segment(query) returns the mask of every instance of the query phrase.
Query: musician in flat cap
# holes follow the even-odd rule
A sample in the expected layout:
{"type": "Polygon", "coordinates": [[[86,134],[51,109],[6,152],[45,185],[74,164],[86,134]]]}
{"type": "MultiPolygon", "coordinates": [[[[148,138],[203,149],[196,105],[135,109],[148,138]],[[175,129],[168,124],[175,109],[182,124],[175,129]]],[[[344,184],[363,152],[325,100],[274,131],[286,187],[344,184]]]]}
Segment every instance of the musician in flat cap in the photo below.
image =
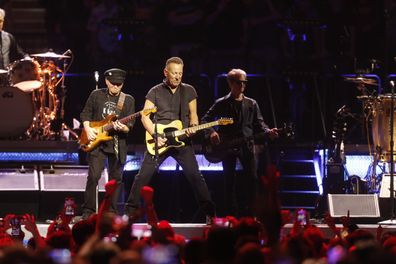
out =
{"type": "MultiPolygon", "coordinates": [[[[96,189],[107,160],[109,181],[113,179],[120,185],[122,178],[123,168],[126,161],[127,151],[127,144],[126,139],[134,124],[134,118],[129,118],[135,111],[135,101],[134,97],[121,91],[124,85],[126,73],[123,69],[113,68],[108,70],[104,73],[105,81],[107,87],[92,91],[88,99],[80,116],[84,129],[82,135],[85,134],[87,141],[83,148],[88,154],[88,160],[89,168],[84,197],[84,202],[82,206],[83,212],[82,218],[86,219],[92,214],[96,212],[96,189]],[[112,137],[108,140],[107,135],[112,137]]],[[[110,211],[117,213],[116,204],[119,192],[119,186],[113,196],[112,204],[110,211]]],[[[80,142],[84,139],[81,137],[80,142]]]]}

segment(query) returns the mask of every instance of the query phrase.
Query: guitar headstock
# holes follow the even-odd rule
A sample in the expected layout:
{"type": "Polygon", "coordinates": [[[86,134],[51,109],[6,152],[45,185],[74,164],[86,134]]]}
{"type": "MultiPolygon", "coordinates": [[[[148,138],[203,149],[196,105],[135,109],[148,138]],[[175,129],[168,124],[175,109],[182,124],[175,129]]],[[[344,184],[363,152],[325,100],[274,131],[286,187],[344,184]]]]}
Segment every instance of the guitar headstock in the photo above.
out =
{"type": "Polygon", "coordinates": [[[146,109],[143,109],[142,111],[142,115],[149,115],[149,114],[157,112],[157,108],[155,105],[154,107],[146,109]]]}
{"type": "Polygon", "coordinates": [[[233,118],[221,118],[217,120],[219,125],[229,125],[234,123],[233,118]]]}
{"type": "Polygon", "coordinates": [[[284,136],[286,138],[290,139],[294,139],[295,133],[295,128],[294,123],[290,122],[288,123],[283,123],[283,125],[279,130],[280,134],[284,136]]]}

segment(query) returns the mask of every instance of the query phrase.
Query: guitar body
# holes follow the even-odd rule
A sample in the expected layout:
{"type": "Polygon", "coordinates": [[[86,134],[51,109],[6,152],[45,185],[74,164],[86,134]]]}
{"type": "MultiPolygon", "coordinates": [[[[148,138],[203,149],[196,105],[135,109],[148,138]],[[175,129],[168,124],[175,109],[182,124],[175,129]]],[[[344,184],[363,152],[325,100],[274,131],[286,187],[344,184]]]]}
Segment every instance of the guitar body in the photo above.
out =
{"type": "MultiPolygon", "coordinates": [[[[265,137],[265,132],[261,132],[249,137],[227,137],[223,135],[220,135],[220,143],[217,145],[211,144],[209,137],[203,142],[202,149],[204,156],[208,161],[212,163],[216,163],[220,162],[229,154],[235,153],[238,147],[246,145],[251,139],[255,140],[265,137]]],[[[290,139],[294,139],[294,125],[290,123],[291,124],[284,124],[283,128],[278,128],[279,136],[283,136],[290,139]]]]}
{"type": "Polygon", "coordinates": [[[204,154],[205,159],[211,163],[217,163],[222,161],[227,154],[228,152],[214,145],[209,142],[207,142],[203,144],[202,151],[204,154]]]}
{"type": "Polygon", "coordinates": [[[127,116],[117,120],[117,116],[114,114],[109,115],[104,119],[100,121],[91,121],[89,125],[97,130],[97,135],[95,139],[91,141],[88,138],[84,129],[83,129],[79,139],[80,148],[84,151],[87,152],[93,151],[92,150],[102,143],[113,139],[113,137],[108,135],[110,131],[114,130],[113,124],[112,122],[116,120],[122,124],[125,124],[130,121],[137,118],[139,116],[144,115],[148,115],[157,111],[157,107],[151,107],[153,108],[144,109],[140,111],[127,116]]]}
{"type": "MultiPolygon", "coordinates": [[[[162,154],[170,148],[176,148],[180,147],[185,146],[185,143],[179,139],[180,138],[176,136],[176,137],[172,135],[173,133],[177,131],[182,130],[182,122],[179,120],[175,120],[170,123],[166,125],[161,124],[157,124],[157,133],[167,138],[167,140],[166,145],[163,146],[158,149],[158,154],[162,154]]],[[[155,141],[151,135],[146,131],[146,144],[148,152],[152,155],[155,155],[155,141]]]]}
{"type": "Polygon", "coordinates": [[[245,142],[246,142],[246,139],[244,138],[224,139],[226,138],[220,136],[221,140],[220,144],[216,145],[211,143],[209,138],[208,138],[203,142],[202,149],[205,159],[211,163],[217,163],[222,161],[227,155],[232,153],[235,152],[235,147],[239,146],[245,142]]]}
{"type": "Polygon", "coordinates": [[[111,124],[111,122],[115,120],[116,116],[112,114],[113,115],[109,115],[104,119],[100,121],[91,121],[90,123],[90,127],[95,128],[98,132],[97,136],[94,140],[90,141],[89,141],[86,133],[84,129],[83,129],[81,134],[80,136],[79,143],[82,150],[86,152],[90,152],[99,145],[103,142],[108,141],[113,139],[113,137],[108,135],[109,131],[103,130],[104,126],[111,124]]]}

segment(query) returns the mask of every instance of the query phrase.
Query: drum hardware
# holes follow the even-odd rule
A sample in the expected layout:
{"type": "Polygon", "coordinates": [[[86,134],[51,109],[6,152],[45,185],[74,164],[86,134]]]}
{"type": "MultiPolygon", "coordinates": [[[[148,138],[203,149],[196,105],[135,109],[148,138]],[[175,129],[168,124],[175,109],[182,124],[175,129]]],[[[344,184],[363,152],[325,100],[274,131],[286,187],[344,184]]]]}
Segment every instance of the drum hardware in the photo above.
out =
{"type": "Polygon", "coordinates": [[[35,57],[47,58],[51,58],[62,59],[71,58],[71,56],[63,54],[57,54],[55,53],[51,50],[47,51],[49,52],[35,54],[31,54],[30,56],[35,57]]]}
{"type": "Polygon", "coordinates": [[[378,86],[378,84],[376,80],[362,77],[344,77],[344,80],[350,82],[354,83],[359,84],[369,85],[378,86]]]}
{"type": "Polygon", "coordinates": [[[63,122],[64,113],[63,109],[65,93],[64,81],[65,75],[70,66],[70,62],[68,67],[64,61],[62,70],[58,65],[58,59],[63,60],[68,58],[72,58],[72,52],[69,50],[63,54],[57,54],[51,51],[30,55],[38,60],[40,67],[40,78],[41,88],[32,92],[36,108],[32,124],[26,133],[29,138],[39,140],[57,140],[62,138],[63,129],[68,129],[66,125],[63,122]],[[59,85],[62,81],[62,87],[59,85]]]}

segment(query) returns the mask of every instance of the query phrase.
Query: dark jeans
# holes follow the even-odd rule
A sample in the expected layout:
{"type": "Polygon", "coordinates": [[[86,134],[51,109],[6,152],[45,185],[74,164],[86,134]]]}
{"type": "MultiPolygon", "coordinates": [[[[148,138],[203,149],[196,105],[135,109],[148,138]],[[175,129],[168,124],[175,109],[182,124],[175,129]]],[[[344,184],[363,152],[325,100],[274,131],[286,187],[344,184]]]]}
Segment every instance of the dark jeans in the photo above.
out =
{"type": "MultiPolygon", "coordinates": [[[[187,178],[193,190],[195,197],[205,214],[211,216],[215,216],[215,208],[214,204],[211,200],[207,185],[203,176],[200,172],[195,156],[194,151],[191,145],[189,145],[179,148],[172,148],[158,157],[158,164],[161,164],[167,157],[172,156],[183,169],[183,173],[187,178]]],[[[140,191],[142,187],[149,184],[156,170],[156,162],[153,156],[146,152],[141,167],[133,182],[130,193],[125,206],[125,214],[132,215],[136,209],[140,207],[140,191]]]]}
{"type": "Polygon", "coordinates": [[[90,214],[96,212],[97,186],[102,174],[102,172],[106,164],[106,160],[108,163],[108,170],[109,180],[115,179],[118,185],[116,192],[114,194],[112,203],[110,211],[117,212],[117,203],[120,189],[120,185],[122,181],[123,166],[113,153],[105,153],[100,150],[95,152],[95,154],[90,153],[88,157],[89,159],[89,167],[88,174],[84,196],[83,213],[90,214]]]}
{"type": "Polygon", "coordinates": [[[245,147],[241,147],[233,152],[229,153],[222,162],[224,174],[224,197],[226,214],[239,217],[244,216],[254,216],[253,205],[257,196],[258,188],[257,166],[255,156],[252,150],[245,147]],[[243,168],[242,174],[236,173],[236,162],[238,158],[243,168]]]}

